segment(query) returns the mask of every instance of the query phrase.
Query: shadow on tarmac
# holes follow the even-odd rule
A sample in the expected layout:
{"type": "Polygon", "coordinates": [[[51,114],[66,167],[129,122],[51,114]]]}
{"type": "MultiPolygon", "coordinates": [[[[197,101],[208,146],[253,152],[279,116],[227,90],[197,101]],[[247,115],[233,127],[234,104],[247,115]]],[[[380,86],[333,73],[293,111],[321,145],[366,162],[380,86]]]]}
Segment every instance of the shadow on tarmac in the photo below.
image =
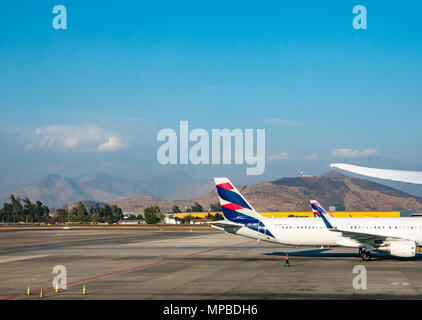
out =
{"type": "MultiPolygon", "coordinates": [[[[291,257],[317,257],[324,258],[322,257],[329,258],[361,258],[358,252],[354,253],[340,252],[330,252],[332,248],[323,248],[321,249],[313,249],[309,250],[276,252],[268,253],[264,253],[265,255],[272,256],[285,256],[287,252],[291,257]]],[[[407,261],[422,260],[422,254],[418,254],[413,258],[407,258],[395,257],[383,252],[372,252],[372,260],[396,260],[407,261]]]]}

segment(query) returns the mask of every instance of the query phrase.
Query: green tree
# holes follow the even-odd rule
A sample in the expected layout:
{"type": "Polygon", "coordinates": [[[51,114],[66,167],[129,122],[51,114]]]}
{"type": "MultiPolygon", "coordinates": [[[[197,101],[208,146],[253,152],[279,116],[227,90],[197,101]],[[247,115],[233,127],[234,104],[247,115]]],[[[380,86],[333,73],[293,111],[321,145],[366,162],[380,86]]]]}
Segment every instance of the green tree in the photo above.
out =
{"type": "Polygon", "coordinates": [[[159,206],[155,205],[144,209],[144,213],[145,221],[147,224],[157,224],[162,218],[161,210],[160,210],[159,206]]]}
{"type": "Polygon", "coordinates": [[[35,216],[37,220],[37,221],[41,221],[44,222],[48,220],[49,216],[49,209],[48,207],[43,205],[41,201],[36,201],[35,206],[35,216]]]}
{"type": "Polygon", "coordinates": [[[197,202],[195,202],[195,203],[192,207],[191,205],[191,209],[192,211],[190,212],[201,212],[203,211],[203,207],[197,202]]]}
{"type": "Polygon", "coordinates": [[[90,219],[92,223],[97,224],[100,220],[99,214],[98,213],[94,213],[90,215],[90,219]]]}
{"type": "Polygon", "coordinates": [[[35,218],[35,207],[27,197],[23,199],[24,207],[25,222],[34,222],[35,218]]]}
{"type": "Polygon", "coordinates": [[[12,205],[9,203],[5,202],[3,205],[3,209],[2,207],[1,212],[2,217],[1,219],[2,223],[11,222],[12,216],[12,205]]]}
{"type": "Polygon", "coordinates": [[[18,197],[16,197],[16,199],[14,195],[10,195],[11,204],[12,208],[12,212],[13,222],[20,222],[24,215],[23,208],[20,202],[20,198],[18,197]]]}
{"type": "Polygon", "coordinates": [[[219,203],[213,203],[215,204],[210,204],[210,207],[211,211],[217,212],[221,212],[222,210],[221,204],[219,203]]]}
{"type": "Polygon", "coordinates": [[[68,212],[68,221],[71,222],[76,222],[78,221],[77,216],[77,210],[78,209],[74,208],[68,212]]]}
{"type": "Polygon", "coordinates": [[[116,222],[123,220],[124,215],[123,214],[122,209],[116,206],[117,205],[112,205],[111,210],[112,211],[113,223],[116,222]]]}
{"type": "Polygon", "coordinates": [[[223,220],[224,218],[224,216],[222,214],[218,213],[217,213],[213,216],[212,220],[213,218],[213,221],[223,220]]]}
{"type": "Polygon", "coordinates": [[[22,206],[20,198],[10,194],[10,203],[5,202],[2,209],[0,209],[0,222],[30,222],[49,221],[49,207],[45,206],[38,200],[34,205],[27,197],[22,200],[24,205],[22,206]]]}
{"type": "Polygon", "coordinates": [[[55,214],[54,221],[57,222],[63,222],[61,223],[67,222],[68,214],[67,210],[66,210],[63,208],[56,210],[56,216],[55,214]]]}
{"type": "Polygon", "coordinates": [[[192,219],[192,215],[190,214],[186,216],[185,216],[181,219],[181,223],[184,224],[190,224],[190,223],[192,219]]]}
{"type": "Polygon", "coordinates": [[[111,208],[108,204],[104,206],[104,221],[109,224],[112,224],[114,222],[113,217],[113,213],[111,208]]]}
{"type": "Polygon", "coordinates": [[[80,200],[78,203],[76,214],[77,221],[82,222],[86,222],[88,217],[88,213],[84,205],[80,200]]]}
{"type": "Polygon", "coordinates": [[[172,213],[181,213],[181,209],[177,206],[173,206],[172,211],[172,213]]]}

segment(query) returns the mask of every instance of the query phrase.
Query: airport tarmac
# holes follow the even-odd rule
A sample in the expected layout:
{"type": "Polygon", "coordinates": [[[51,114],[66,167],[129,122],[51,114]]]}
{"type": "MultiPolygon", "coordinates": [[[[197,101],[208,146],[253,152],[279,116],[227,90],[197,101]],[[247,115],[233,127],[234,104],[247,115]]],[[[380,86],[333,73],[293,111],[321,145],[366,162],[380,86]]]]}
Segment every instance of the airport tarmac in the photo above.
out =
{"type": "Polygon", "coordinates": [[[213,232],[181,232],[145,230],[0,230],[0,299],[40,299],[39,290],[43,288],[44,299],[172,299],[385,299],[420,299],[422,295],[422,256],[415,259],[398,259],[383,255],[369,262],[362,262],[355,249],[339,248],[292,247],[255,241],[225,233],[213,232]],[[54,277],[53,268],[58,264],[66,267],[68,289],[55,294],[52,282],[54,277]],[[365,265],[367,272],[367,289],[353,289],[353,268],[358,265],[365,265]],[[291,267],[284,267],[284,252],[289,252],[291,267]],[[25,295],[28,282],[33,295],[25,295]],[[83,284],[86,284],[86,295],[82,295],[83,284]]]}

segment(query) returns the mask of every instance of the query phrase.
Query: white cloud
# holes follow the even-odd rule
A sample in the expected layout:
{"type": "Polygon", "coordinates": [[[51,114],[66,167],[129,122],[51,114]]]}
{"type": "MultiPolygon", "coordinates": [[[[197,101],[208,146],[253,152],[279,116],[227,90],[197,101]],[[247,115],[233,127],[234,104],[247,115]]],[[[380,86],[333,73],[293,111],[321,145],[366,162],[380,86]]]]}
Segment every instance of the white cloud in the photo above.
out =
{"type": "Polygon", "coordinates": [[[117,135],[108,133],[103,129],[95,125],[54,125],[36,129],[34,133],[42,139],[36,144],[29,144],[25,147],[31,150],[33,149],[56,148],[68,150],[91,151],[113,151],[125,147],[121,142],[119,137],[117,135]]]}
{"type": "Polygon", "coordinates": [[[331,154],[333,157],[342,158],[355,158],[364,157],[375,156],[379,155],[379,152],[375,149],[372,148],[366,149],[362,151],[356,150],[351,149],[353,148],[340,148],[332,151],[331,154]]]}
{"type": "Polygon", "coordinates": [[[317,153],[313,153],[307,156],[308,161],[309,160],[316,160],[318,159],[318,155],[317,153]]]}
{"type": "Polygon", "coordinates": [[[262,122],[274,125],[289,127],[296,127],[303,126],[303,124],[299,122],[295,121],[288,120],[282,119],[271,118],[268,118],[260,120],[262,122]]]}
{"type": "Polygon", "coordinates": [[[126,145],[122,144],[119,137],[115,136],[110,136],[107,141],[97,146],[96,150],[100,152],[107,152],[114,151],[128,147],[126,145]]]}
{"type": "Polygon", "coordinates": [[[267,157],[268,161],[274,162],[275,161],[289,160],[289,156],[288,152],[281,152],[283,153],[272,155],[270,155],[267,157]]]}

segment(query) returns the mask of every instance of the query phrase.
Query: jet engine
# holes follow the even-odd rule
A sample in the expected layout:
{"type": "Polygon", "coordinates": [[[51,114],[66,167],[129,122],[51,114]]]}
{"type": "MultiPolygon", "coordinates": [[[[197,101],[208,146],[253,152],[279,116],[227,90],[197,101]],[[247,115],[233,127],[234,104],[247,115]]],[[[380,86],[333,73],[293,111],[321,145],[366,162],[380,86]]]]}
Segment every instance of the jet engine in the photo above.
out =
{"type": "Polygon", "coordinates": [[[387,252],[393,256],[402,257],[415,257],[416,253],[417,245],[415,241],[405,240],[401,241],[390,241],[389,244],[377,248],[377,250],[385,252],[387,252]]]}

